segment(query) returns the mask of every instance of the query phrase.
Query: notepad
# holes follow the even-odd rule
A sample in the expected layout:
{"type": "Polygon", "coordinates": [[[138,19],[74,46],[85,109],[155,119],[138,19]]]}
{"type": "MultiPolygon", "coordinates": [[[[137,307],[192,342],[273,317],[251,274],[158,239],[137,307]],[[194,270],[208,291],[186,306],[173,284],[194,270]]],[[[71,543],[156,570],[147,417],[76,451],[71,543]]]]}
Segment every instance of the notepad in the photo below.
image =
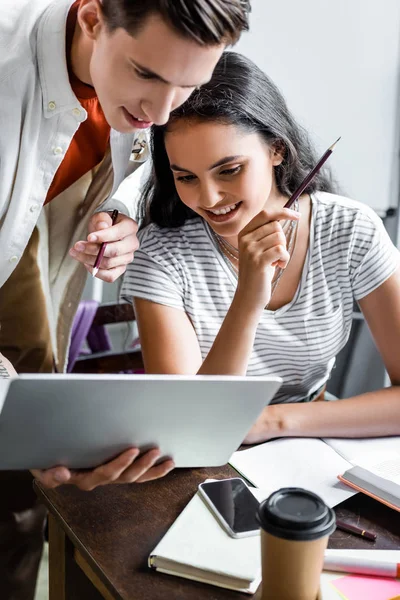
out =
{"type": "Polygon", "coordinates": [[[400,581],[395,579],[349,575],[332,581],[331,584],[342,596],[346,600],[391,600],[400,594],[400,581]]]}
{"type": "MultiPolygon", "coordinates": [[[[254,594],[261,581],[261,566],[260,539],[259,535],[236,539],[229,536],[221,526],[197,492],[150,555],[148,561],[150,567],[164,573],[198,581],[233,590],[250,594],[254,594]]],[[[260,502],[269,495],[269,491],[258,490],[252,489],[254,494],[260,502]]]]}

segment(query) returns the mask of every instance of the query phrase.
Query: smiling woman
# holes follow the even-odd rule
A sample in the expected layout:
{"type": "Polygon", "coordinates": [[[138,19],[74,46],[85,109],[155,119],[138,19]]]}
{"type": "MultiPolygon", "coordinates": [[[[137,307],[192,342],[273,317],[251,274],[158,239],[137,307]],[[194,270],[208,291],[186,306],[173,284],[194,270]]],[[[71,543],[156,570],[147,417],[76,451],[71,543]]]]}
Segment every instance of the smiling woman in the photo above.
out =
{"type": "Polygon", "coordinates": [[[305,190],[295,211],[286,208],[284,204],[317,162],[307,134],[295,121],[277,87],[249,60],[233,52],[224,53],[209,81],[172,114],[166,126],[153,128],[152,145],[154,172],[143,197],[143,216],[147,225],[139,234],[140,246],[126,272],[122,296],[134,302],[146,372],[162,373],[281,376],[283,385],[244,440],[250,443],[281,436],[356,437],[400,434],[399,389],[400,367],[396,357],[400,334],[400,256],[375,213],[363,204],[334,194],[328,171],[321,171],[305,190]],[[322,397],[337,355],[348,339],[354,301],[358,302],[369,325],[393,383],[391,388],[335,402],[312,402],[322,397]]]}

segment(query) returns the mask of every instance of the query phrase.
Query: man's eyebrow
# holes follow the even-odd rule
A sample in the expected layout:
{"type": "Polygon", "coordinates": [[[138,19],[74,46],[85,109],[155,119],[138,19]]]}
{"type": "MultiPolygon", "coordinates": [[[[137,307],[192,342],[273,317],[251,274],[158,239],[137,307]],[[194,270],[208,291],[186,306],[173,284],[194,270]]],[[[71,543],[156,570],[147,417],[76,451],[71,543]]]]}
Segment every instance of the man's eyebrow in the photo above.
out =
{"type": "MultiPolygon", "coordinates": [[[[131,59],[131,63],[138,69],[148,76],[152,78],[167,84],[170,85],[176,85],[171,83],[160,75],[131,59]]],[[[204,81],[206,82],[199,83],[180,85],[176,87],[184,88],[193,88],[201,86],[209,81],[204,81]]]]}
{"type": "MultiPolygon", "coordinates": [[[[233,156],[228,156],[221,159],[211,165],[208,169],[209,171],[215,168],[223,165],[243,157],[240,155],[231,155],[233,156]]],[[[170,169],[174,171],[179,171],[184,172],[191,173],[191,171],[185,168],[179,166],[175,164],[171,164],[170,169]]]]}

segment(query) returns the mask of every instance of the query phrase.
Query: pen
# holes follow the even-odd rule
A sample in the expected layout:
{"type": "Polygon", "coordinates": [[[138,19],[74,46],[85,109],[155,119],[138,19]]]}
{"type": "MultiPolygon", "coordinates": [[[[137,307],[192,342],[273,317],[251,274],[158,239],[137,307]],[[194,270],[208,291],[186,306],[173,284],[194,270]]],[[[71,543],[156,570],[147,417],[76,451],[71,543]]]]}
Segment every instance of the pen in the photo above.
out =
{"type": "Polygon", "coordinates": [[[300,195],[309,184],[315,176],[332,153],[336,144],[338,143],[341,138],[339,137],[325,152],[313,169],[309,173],[291,196],[284,206],[284,208],[289,208],[300,195]]]}
{"type": "Polygon", "coordinates": [[[366,530],[354,525],[346,523],[338,519],[336,521],[336,528],[343,531],[359,536],[372,541],[376,541],[376,534],[366,530]]]}
{"type": "Polygon", "coordinates": [[[324,562],[324,570],[333,571],[337,571],[349,573],[355,573],[363,575],[382,577],[400,578],[400,563],[378,560],[364,559],[348,556],[331,556],[325,555],[324,562]]]}
{"type": "MultiPolygon", "coordinates": [[[[104,255],[104,254],[107,244],[106,242],[103,242],[99,250],[93,269],[92,273],[92,277],[95,277],[99,269],[99,266],[104,255]]],[[[114,209],[112,213],[112,225],[114,225],[118,216],[118,210],[114,209]]]]}

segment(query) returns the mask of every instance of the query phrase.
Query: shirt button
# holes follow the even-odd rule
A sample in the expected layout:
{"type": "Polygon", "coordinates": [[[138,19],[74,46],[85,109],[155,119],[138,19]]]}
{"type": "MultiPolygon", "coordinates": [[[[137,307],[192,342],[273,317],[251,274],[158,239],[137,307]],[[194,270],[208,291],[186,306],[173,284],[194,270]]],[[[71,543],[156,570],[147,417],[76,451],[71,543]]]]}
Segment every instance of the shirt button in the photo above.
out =
{"type": "Polygon", "coordinates": [[[12,256],[9,260],[9,262],[14,262],[18,261],[18,257],[16,256],[12,256]]]}
{"type": "Polygon", "coordinates": [[[74,115],[79,117],[81,114],[81,112],[79,108],[74,108],[73,111],[72,111],[74,115]]]}
{"type": "Polygon", "coordinates": [[[30,207],[30,212],[32,212],[32,213],[36,211],[37,209],[37,205],[32,204],[30,207]]]}
{"type": "Polygon", "coordinates": [[[52,111],[56,109],[56,103],[54,101],[50,101],[48,104],[48,109],[52,111]]]}
{"type": "Polygon", "coordinates": [[[62,148],[58,146],[58,147],[53,148],[53,154],[55,155],[59,155],[63,153],[63,149],[62,148]]]}

